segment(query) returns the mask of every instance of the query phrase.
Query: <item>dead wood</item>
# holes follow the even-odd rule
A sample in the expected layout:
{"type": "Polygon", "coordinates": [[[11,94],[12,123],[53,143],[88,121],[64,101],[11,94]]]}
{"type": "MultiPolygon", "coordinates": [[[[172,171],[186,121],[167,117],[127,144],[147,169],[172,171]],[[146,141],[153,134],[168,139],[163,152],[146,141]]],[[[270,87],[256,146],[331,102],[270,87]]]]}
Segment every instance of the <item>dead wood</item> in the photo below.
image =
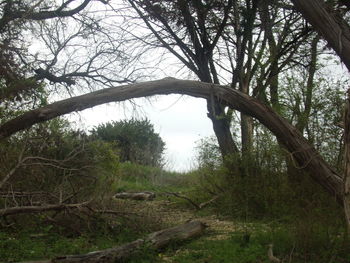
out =
{"type": "Polygon", "coordinates": [[[257,119],[270,130],[290,153],[292,158],[296,161],[299,169],[305,169],[312,178],[319,184],[330,194],[335,197],[340,204],[343,205],[343,182],[342,177],[337,174],[319,154],[316,150],[302,135],[299,131],[286,120],[281,117],[271,108],[258,100],[229,87],[208,83],[170,78],[160,80],[127,85],[102,90],[56,102],[46,106],[33,110],[27,112],[5,123],[0,126],[0,139],[5,138],[16,132],[26,129],[37,123],[46,121],[65,114],[75,111],[79,111],[102,104],[115,101],[122,101],[134,98],[156,95],[177,94],[181,94],[208,99],[215,97],[222,103],[245,114],[253,117],[257,119]]]}
{"type": "Polygon", "coordinates": [[[218,195],[216,196],[215,196],[211,199],[207,201],[200,204],[199,203],[199,208],[201,209],[216,201],[220,196],[218,195]]]}
{"type": "Polygon", "coordinates": [[[174,192],[165,192],[165,194],[169,196],[170,195],[178,198],[183,199],[187,201],[197,210],[199,210],[203,208],[217,200],[219,197],[219,195],[215,196],[211,199],[205,202],[198,204],[188,197],[182,194],[174,192]]]}
{"type": "Polygon", "coordinates": [[[169,196],[170,195],[178,198],[183,199],[189,202],[196,210],[200,210],[201,209],[200,206],[188,197],[179,193],[173,192],[165,192],[165,194],[169,196]]]}
{"type": "Polygon", "coordinates": [[[76,209],[87,206],[90,202],[83,202],[85,203],[71,204],[59,204],[55,205],[37,206],[23,206],[0,209],[0,216],[5,216],[17,214],[32,213],[39,213],[49,211],[58,211],[66,209],[72,209],[72,208],[76,209]]]}
{"type": "Polygon", "coordinates": [[[121,199],[141,200],[149,201],[153,200],[156,196],[156,194],[152,192],[144,191],[146,192],[124,192],[118,193],[114,195],[114,198],[121,199]]]}
{"type": "MultiPolygon", "coordinates": [[[[116,247],[104,250],[92,252],[80,255],[70,255],[57,257],[51,260],[45,261],[33,261],[29,263],[84,263],[113,263],[124,262],[133,255],[145,248],[156,250],[163,248],[173,242],[179,242],[187,240],[202,234],[206,226],[201,221],[192,221],[187,223],[174,227],[152,233],[148,235],[145,239],[141,239],[116,247]]],[[[22,262],[26,263],[30,262],[22,262]]]]}

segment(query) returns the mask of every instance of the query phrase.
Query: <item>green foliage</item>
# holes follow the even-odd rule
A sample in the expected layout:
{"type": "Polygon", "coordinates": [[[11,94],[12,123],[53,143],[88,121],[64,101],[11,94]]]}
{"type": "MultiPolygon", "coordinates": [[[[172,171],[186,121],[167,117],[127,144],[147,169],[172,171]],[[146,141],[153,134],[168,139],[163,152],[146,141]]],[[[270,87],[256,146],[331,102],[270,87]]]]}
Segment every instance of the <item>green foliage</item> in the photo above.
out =
{"type": "Polygon", "coordinates": [[[118,163],[118,157],[113,148],[110,144],[102,141],[87,141],[85,133],[78,131],[74,131],[70,129],[68,122],[62,119],[56,119],[49,122],[37,125],[31,130],[13,137],[5,142],[2,142],[0,162],[4,168],[3,172],[8,171],[15,166],[17,162],[23,162],[14,175],[7,183],[7,187],[24,191],[46,191],[55,193],[61,189],[68,193],[74,193],[78,188],[85,190],[76,195],[76,201],[80,200],[84,196],[90,196],[94,192],[98,192],[107,185],[110,185],[110,181],[117,175],[118,163]],[[106,184],[99,190],[99,184],[106,184]]]}
{"type": "Polygon", "coordinates": [[[346,90],[349,84],[349,80],[345,77],[333,76],[325,69],[319,69],[313,80],[314,86],[311,91],[306,89],[306,81],[308,73],[305,68],[300,69],[294,69],[294,71],[288,72],[281,82],[281,99],[284,109],[282,116],[289,120],[292,124],[303,128],[303,134],[329,164],[340,172],[343,168],[342,157],[343,153],[342,144],[342,139],[343,130],[339,128],[343,120],[344,96],[346,90]],[[307,95],[311,96],[309,115],[305,110],[307,104],[306,97],[307,95]],[[311,95],[306,93],[311,92],[311,95]]]}
{"type": "Polygon", "coordinates": [[[141,120],[131,119],[132,120],[117,121],[100,125],[94,128],[91,132],[92,138],[110,142],[115,142],[118,146],[120,153],[120,158],[122,162],[129,161],[143,165],[158,166],[162,166],[162,155],[165,148],[165,144],[157,133],[155,133],[153,126],[148,119],[141,120]]]}
{"type": "Polygon", "coordinates": [[[196,142],[196,153],[197,151],[196,161],[199,167],[201,167],[205,166],[209,168],[209,167],[213,169],[219,167],[222,163],[222,159],[220,149],[218,145],[217,144],[217,139],[214,137],[208,137],[200,140],[196,142]]]}

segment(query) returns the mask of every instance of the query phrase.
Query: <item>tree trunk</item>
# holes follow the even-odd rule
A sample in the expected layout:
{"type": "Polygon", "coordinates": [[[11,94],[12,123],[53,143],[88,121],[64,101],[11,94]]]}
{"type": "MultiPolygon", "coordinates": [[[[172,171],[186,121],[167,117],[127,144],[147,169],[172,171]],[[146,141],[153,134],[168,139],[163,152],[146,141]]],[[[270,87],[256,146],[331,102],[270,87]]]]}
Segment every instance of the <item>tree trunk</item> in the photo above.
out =
{"type": "Polygon", "coordinates": [[[247,115],[241,113],[241,126],[242,146],[242,155],[245,156],[245,154],[250,154],[253,148],[253,121],[251,117],[247,115]]]}
{"type": "Polygon", "coordinates": [[[348,230],[349,236],[350,234],[350,88],[347,93],[346,107],[345,112],[345,118],[344,122],[345,128],[344,133],[345,155],[344,162],[345,160],[344,182],[344,208],[348,230]]]}
{"type": "MultiPolygon", "coordinates": [[[[241,113],[241,131],[242,151],[242,156],[247,159],[248,158],[249,160],[253,146],[253,121],[251,117],[243,113],[241,113]]],[[[241,90],[244,94],[249,95],[249,81],[247,80],[241,80],[241,85],[240,83],[241,90]]]]}
{"type": "Polygon", "coordinates": [[[212,122],[214,132],[218,141],[219,147],[223,158],[231,154],[239,152],[239,151],[232,137],[230,129],[230,122],[227,118],[223,105],[221,105],[217,99],[212,97],[213,98],[207,99],[208,116],[212,122]]]}
{"type": "Polygon", "coordinates": [[[99,251],[91,252],[87,254],[79,255],[70,255],[57,257],[51,260],[43,261],[33,261],[30,263],[80,263],[113,263],[124,262],[133,255],[140,251],[143,248],[158,250],[174,242],[184,241],[202,234],[206,226],[199,221],[192,221],[178,226],[155,232],[150,234],[144,239],[139,239],[121,246],[99,251]]]}
{"type": "Polygon", "coordinates": [[[256,118],[272,132],[291,154],[298,164],[300,169],[305,169],[313,179],[317,182],[341,204],[343,204],[343,180],[322,158],[315,149],[302,135],[298,130],[287,121],[280,116],[270,107],[257,100],[229,87],[195,81],[181,80],[170,78],[160,80],[121,86],[97,91],[53,103],[44,107],[29,111],[7,122],[0,126],[0,139],[5,138],[18,131],[29,128],[34,124],[48,120],[75,111],[79,111],[102,104],[115,101],[123,101],[128,99],[148,96],[174,93],[177,94],[182,94],[209,99],[214,96],[219,99],[221,103],[256,118]]]}

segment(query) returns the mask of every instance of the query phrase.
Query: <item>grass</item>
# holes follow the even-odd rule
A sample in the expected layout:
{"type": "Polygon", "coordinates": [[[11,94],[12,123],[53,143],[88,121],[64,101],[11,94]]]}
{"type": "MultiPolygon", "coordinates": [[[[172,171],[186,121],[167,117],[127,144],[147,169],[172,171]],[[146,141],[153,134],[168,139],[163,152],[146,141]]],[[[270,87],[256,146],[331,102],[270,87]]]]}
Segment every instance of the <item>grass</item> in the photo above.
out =
{"type": "Polygon", "coordinates": [[[119,170],[120,179],[114,187],[116,192],[129,191],[143,191],[145,190],[159,192],[176,192],[187,191],[191,189],[193,178],[192,174],[186,174],[166,171],[160,168],[140,165],[134,164],[130,162],[120,163],[119,170]]]}
{"type": "Polygon", "coordinates": [[[286,225],[280,225],[274,229],[267,229],[265,225],[259,224],[255,224],[251,231],[249,241],[247,240],[247,232],[238,231],[227,234],[227,238],[218,240],[207,235],[202,238],[196,239],[184,244],[176,244],[158,254],[154,253],[143,254],[142,257],[135,257],[132,262],[150,263],[155,262],[190,263],[254,263],[258,262],[263,263],[270,263],[267,254],[268,248],[268,244],[274,244],[274,255],[285,262],[302,263],[327,263],[331,262],[338,263],[349,263],[350,258],[346,251],[341,236],[337,240],[333,240],[333,244],[329,247],[330,244],[317,235],[312,238],[314,242],[324,241],[323,246],[327,246],[321,249],[317,245],[310,250],[306,250],[296,244],[296,238],[295,233],[291,227],[286,225]]]}
{"type": "Polygon", "coordinates": [[[36,237],[32,236],[28,233],[16,233],[12,234],[8,233],[0,233],[0,261],[7,262],[16,262],[26,260],[35,260],[52,258],[56,256],[68,254],[78,254],[110,247],[116,244],[116,240],[100,236],[101,237],[94,237],[82,236],[74,238],[69,238],[53,233],[43,236],[36,237]]]}
{"type": "Polygon", "coordinates": [[[40,228],[31,231],[24,229],[13,231],[4,231],[0,232],[0,262],[15,262],[27,260],[36,260],[53,258],[53,257],[61,255],[78,254],[109,248],[138,238],[138,235],[129,229],[124,229],[123,232],[106,234],[107,233],[93,234],[91,233],[73,237],[67,237],[55,231],[51,225],[40,228]]]}

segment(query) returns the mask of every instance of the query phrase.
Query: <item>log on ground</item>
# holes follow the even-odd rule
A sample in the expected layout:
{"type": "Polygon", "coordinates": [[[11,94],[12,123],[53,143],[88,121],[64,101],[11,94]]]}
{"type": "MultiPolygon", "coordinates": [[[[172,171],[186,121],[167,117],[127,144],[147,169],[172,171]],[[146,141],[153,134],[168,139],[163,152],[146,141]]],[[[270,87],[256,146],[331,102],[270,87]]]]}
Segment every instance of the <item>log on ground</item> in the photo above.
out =
{"type": "Polygon", "coordinates": [[[114,195],[114,198],[121,199],[141,200],[149,201],[153,200],[156,196],[155,193],[146,191],[142,192],[124,192],[118,193],[114,195]]]}
{"type": "Polygon", "coordinates": [[[130,257],[146,248],[156,250],[160,249],[165,247],[173,242],[181,242],[201,235],[206,227],[206,225],[199,221],[192,221],[181,225],[166,229],[151,233],[146,238],[137,240],[123,245],[121,246],[99,251],[91,252],[87,254],[77,255],[70,255],[57,257],[51,260],[43,261],[31,261],[31,263],[42,263],[40,262],[50,263],[115,263],[127,261],[130,257]]]}

